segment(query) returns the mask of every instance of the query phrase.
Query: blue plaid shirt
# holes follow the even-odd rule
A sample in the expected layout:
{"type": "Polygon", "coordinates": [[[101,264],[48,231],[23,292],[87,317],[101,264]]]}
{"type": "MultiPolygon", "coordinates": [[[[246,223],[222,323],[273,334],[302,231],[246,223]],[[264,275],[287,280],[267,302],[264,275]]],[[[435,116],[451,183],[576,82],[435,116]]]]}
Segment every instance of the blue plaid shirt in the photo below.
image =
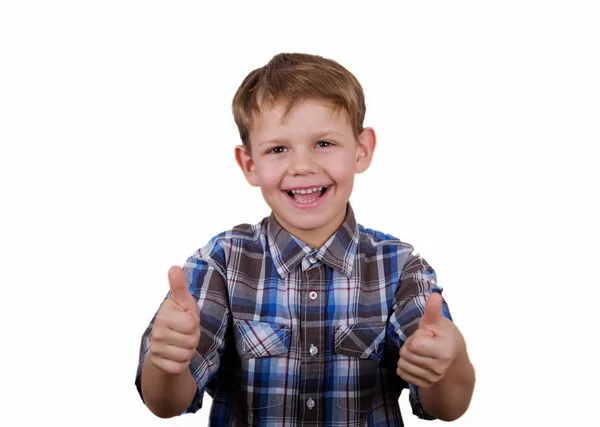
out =
{"type": "MultiPolygon", "coordinates": [[[[432,292],[440,292],[434,270],[407,244],[389,235],[365,228],[357,223],[349,203],[345,221],[335,234],[318,250],[308,246],[283,229],[272,214],[257,225],[240,225],[211,239],[209,243],[187,260],[184,270],[191,292],[199,305],[201,338],[195,355],[190,362],[190,370],[199,388],[187,412],[195,412],[201,408],[205,389],[213,398],[210,419],[211,426],[291,426],[316,427],[327,426],[378,427],[403,426],[398,400],[402,389],[408,389],[413,413],[423,419],[434,419],[422,408],[416,388],[407,384],[395,374],[400,347],[417,328],[427,296],[432,292]]],[[[136,384],[141,396],[141,371],[148,354],[153,319],[142,338],[136,384]]],[[[444,315],[450,319],[448,308],[444,301],[444,315]]]]}

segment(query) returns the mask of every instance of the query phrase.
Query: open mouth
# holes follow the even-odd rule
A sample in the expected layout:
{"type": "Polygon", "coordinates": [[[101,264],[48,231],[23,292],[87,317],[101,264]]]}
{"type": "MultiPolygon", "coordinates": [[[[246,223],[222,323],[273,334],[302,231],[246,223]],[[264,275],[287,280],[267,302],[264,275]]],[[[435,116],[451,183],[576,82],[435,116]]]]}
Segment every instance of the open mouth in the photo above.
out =
{"type": "Polygon", "coordinates": [[[330,186],[323,186],[321,187],[316,187],[307,189],[289,190],[286,191],[287,195],[294,201],[297,203],[305,204],[315,202],[326,193],[330,186]]]}

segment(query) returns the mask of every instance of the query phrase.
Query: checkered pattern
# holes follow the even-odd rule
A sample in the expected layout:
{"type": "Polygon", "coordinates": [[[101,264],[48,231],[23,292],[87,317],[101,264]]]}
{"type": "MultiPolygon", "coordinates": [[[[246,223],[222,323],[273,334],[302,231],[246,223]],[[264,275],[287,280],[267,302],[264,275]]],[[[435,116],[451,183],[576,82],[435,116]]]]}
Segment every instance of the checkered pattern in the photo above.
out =
{"type": "MultiPolygon", "coordinates": [[[[433,269],[407,244],[391,236],[363,227],[356,223],[352,208],[348,205],[346,219],[338,231],[320,249],[314,249],[295,238],[280,226],[272,215],[256,225],[241,225],[216,236],[204,247],[187,260],[184,270],[192,294],[199,303],[201,340],[189,367],[198,385],[198,391],[187,412],[196,412],[202,405],[202,397],[205,390],[213,397],[210,419],[211,426],[262,426],[295,427],[348,426],[352,427],[403,426],[398,401],[400,393],[409,386],[395,374],[400,347],[417,328],[427,296],[432,292],[440,292],[433,269]]],[[[142,338],[136,385],[141,390],[141,369],[148,354],[152,321],[142,338]]],[[[420,404],[416,388],[410,386],[410,400],[414,413],[421,418],[431,419],[420,404]]],[[[444,315],[451,317],[444,301],[444,315]]]]}

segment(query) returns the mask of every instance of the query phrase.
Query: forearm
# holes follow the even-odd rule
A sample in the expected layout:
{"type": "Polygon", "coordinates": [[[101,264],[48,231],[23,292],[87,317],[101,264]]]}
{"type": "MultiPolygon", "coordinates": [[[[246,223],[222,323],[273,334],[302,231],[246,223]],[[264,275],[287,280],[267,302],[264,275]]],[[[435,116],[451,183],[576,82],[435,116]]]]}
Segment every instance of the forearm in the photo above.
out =
{"type": "Polygon", "coordinates": [[[145,361],[141,376],[142,378],[141,385],[142,393],[146,406],[157,416],[163,418],[169,418],[180,414],[188,408],[192,401],[197,390],[197,385],[193,377],[188,369],[184,370],[180,375],[172,375],[159,370],[148,360],[145,361]]]}
{"type": "Polygon", "coordinates": [[[457,357],[441,380],[429,388],[419,388],[419,397],[423,406],[428,413],[441,420],[448,421],[452,421],[461,417],[467,410],[470,404],[474,388],[475,380],[475,373],[465,348],[459,357],[457,357]]]}

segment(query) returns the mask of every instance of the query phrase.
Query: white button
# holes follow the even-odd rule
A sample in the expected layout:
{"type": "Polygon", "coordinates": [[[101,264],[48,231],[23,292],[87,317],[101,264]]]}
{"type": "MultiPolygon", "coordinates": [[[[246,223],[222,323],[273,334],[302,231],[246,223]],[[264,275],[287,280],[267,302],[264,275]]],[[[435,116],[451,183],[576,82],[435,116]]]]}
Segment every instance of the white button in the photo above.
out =
{"type": "Polygon", "coordinates": [[[316,291],[311,291],[309,295],[309,298],[314,301],[315,300],[316,300],[318,295],[316,291]]]}
{"type": "Polygon", "coordinates": [[[315,405],[315,403],[313,399],[311,398],[310,397],[307,401],[307,406],[309,409],[313,409],[315,405]]]}
{"type": "Polygon", "coordinates": [[[317,260],[314,256],[310,256],[309,258],[309,262],[312,264],[316,263],[317,261],[317,260]]]}
{"type": "Polygon", "coordinates": [[[312,344],[311,345],[309,349],[309,352],[311,356],[315,356],[318,352],[318,348],[312,344]]]}

